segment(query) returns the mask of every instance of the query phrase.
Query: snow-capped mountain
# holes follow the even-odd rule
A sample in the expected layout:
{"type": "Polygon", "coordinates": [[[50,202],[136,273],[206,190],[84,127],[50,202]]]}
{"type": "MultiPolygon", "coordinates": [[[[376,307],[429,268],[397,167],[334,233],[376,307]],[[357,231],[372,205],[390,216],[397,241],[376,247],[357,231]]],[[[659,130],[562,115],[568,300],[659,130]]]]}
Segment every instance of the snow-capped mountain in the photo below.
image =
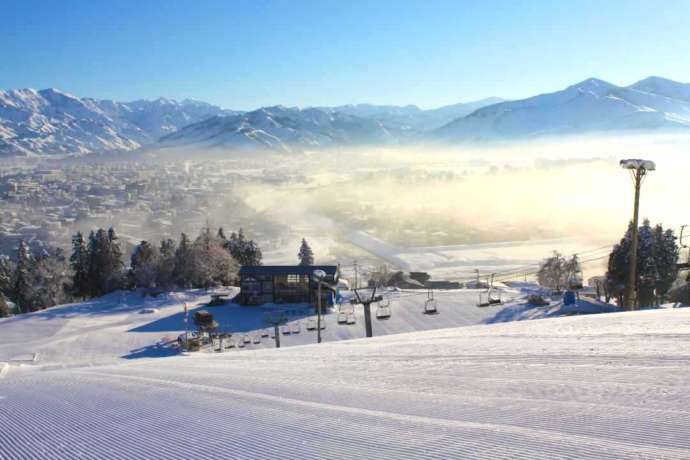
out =
{"type": "Polygon", "coordinates": [[[221,113],[227,113],[218,107],[194,101],[177,102],[163,99],[125,103],[87,98],[79,98],[55,89],[36,90],[32,89],[0,91],[0,156],[7,156],[44,154],[73,155],[107,151],[128,151],[156,141],[161,136],[175,131],[181,127],[221,113]]]}
{"type": "Polygon", "coordinates": [[[482,107],[505,101],[497,97],[489,97],[481,100],[444,106],[436,109],[423,110],[414,105],[400,106],[361,104],[319,108],[332,112],[339,112],[365,118],[371,118],[388,124],[405,126],[421,132],[436,129],[456,119],[467,115],[482,107]]]}
{"type": "Polygon", "coordinates": [[[434,139],[452,142],[463,141],[523,138],[550,135],[577,134],[585,133],[685,129],[690,129],[690,85],[655,77],[651,77],[626,87],[620,87],[604,81],[592,78],[571,86],[561,91],[540,95],[526,99],[499,103],[479,109],[440,128],[433,133],[434,139]]]}
{"type": "Polygon", "coordinates": [[[265,149],[283,151],[303,150],[346,145],[375,144],[385,144],[395,142],[411,134],[405,127],[390,125],[372,118],[364,118],[337,111],[313,108],[304,109],[275,106],[230,116],[218,116],[191,125],[161,139],[159,147],[173,147],[186,146],[243,149],[265,149]]]}

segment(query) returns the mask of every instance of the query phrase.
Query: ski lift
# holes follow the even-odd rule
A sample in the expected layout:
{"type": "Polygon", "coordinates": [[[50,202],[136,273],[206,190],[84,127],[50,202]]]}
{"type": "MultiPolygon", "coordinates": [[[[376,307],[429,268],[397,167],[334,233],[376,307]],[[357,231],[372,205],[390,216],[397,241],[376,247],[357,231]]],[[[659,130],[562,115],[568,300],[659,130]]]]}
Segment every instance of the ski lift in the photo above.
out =
{"type": "Polygon", "coordinates": [[[425,301],[423,313],[429,315],[433,315],[438,314],[437,303],[436,299],[434,297],[433,290],[428,290],[428,297],[426,301],[425,301]]]}
{"type": "Polygon", "coordinates": [[[257,335],[253,337],[252,343],[255,344],[260,344],[261,342],[261,336],[257,335]]]}
{"type": "Polygon", "coordinates": [[[248,335],[244,335],[242,341],[244,344],[248,344],[251,343],[251,337],[248,335]]]}
{"type": "Polygon", "coordinates": [[[391,309],[389,305],[389,300],[387,304],[385,304],[382,302],[378,304],[376,311],[376,319],[381,320],[386,320],[390,318],[391,316],[391,309]]]}
{"type": "Polygon", "coordinates": [[[264,338],[268,337],[269,335],[269,330],[267,329],[263,329],[261,333],[261,337],[264,338]]]}
{"type": "Polygon", "coordinates": [[[356,324],[356,318],[354,313],[351,313],[347,315],[347,320],[346,324],[348,325],[352,325],[356,324]]]}
{"type": "Polygon", "coordinates": [[[235,348],[235,342],[232,340],[227,340],[226,343],[226,349],[230,349],[235,348]]]}
{"type": "Polygon", "coordinates": [[[237,346],[239,348],[245,348],[245,343],[242,341],[238,341],[237,346]]]}
{"type": "Polygon", "coordinates": [[[286,325],[281,326],[281,333],[284,335],[289,335],[290,333],[290,329],[289,325],[285,324],[286,325]]]}
{"type": "Polygon", "coordinates": [[[312,318],[307,319],[306,328],[308,331],[312,331],[316,330],[317,326],[317,322],[316,319],[312,318]]]}
{"type": "Polygon", "coordinates": [[[290,331],[291,334],[299,334],[301,331],[300,324],[299,322],[295,322],[291,324],[290,331]]]}

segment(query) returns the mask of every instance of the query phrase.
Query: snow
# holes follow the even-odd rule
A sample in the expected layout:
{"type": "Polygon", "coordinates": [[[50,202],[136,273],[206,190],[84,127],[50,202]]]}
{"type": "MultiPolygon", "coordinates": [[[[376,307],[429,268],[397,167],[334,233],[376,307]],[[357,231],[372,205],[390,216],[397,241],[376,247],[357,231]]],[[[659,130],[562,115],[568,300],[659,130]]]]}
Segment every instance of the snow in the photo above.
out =
{"type": "Polygon", "coordinates": [[[666,309],[462,327],[287,348],[145,359],[93,367],[9,373],[0,386],[0,459],[139,458],[375,458],[379,459],[466,458],[592,459],[659,458],[690,458],[690,366],[690,309],[666,309]]]}

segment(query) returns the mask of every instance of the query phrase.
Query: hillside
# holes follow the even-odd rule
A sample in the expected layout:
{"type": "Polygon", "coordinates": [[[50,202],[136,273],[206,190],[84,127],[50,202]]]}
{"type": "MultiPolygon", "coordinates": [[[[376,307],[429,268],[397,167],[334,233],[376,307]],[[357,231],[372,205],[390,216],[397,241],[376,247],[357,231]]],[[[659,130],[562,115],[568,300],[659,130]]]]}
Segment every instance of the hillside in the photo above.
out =
{"type": "Polygon", "coordinates": [[[690,386],[690,309],[674,309],[563,318],[454,328],[287,348],[134,360],[119,364],[35,371],[29,365],[11,369],[0,383],[0,443],[3,458],[179,458],[200,457],[237,458],[377,458],[389,459],[455,458],[606,459],[643,458],[689,458],[690,386]]]}

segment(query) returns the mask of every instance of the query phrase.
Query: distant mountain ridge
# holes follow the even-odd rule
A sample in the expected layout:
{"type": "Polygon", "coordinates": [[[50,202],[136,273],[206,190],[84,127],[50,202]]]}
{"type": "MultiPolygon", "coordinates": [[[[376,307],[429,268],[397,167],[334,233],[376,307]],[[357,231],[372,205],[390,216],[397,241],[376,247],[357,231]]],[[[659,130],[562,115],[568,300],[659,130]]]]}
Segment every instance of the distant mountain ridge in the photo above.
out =
{"type": "Polygon", "coordinates": [[[32,89],[0,91],[0,156],[53,155],[75,155],[109,151],[130,151],[154,142],[164,135],[190,124],[215,115],[235,113],[206,103],[187,100],[180,102],[161,98],[153,101],[135,101],[127,103],[89,98],[79,98],[55,89],[36,90],[32,89]]]}
{"type": "Polygon", "coordinates": [[[590,133],[597,132],[601,133],[690,129],[690,85],[658,77],[650,77],[626,87],[617,86],[602,80],[591,78],[560,91],[544,94],[521,100],[508,101],[481,108],[466,116],[459,118],[436,130],[430,137],[436,141],[453,143],[458,142],[525,138],[590,133]]]}
{"type": "Polygon", "coordinates": [[[400,106],[363,104],[308,108],[266,107],[246,112],[228,110],[204,102],[185,100],[180,102],[161,98],[153,101],[140,100],[127,103],[76,97],[55,89],[37,91],[32,89],[0,91],[0,156],[69,155],[109,152],[135,151],[145,147],[147,151],[182,147],[230,150],[264,150],[288,152],[357,145],[398,145],[416,143],[452,144],[595,133],[623,133],[690,129],[690,85],[658,77],[649,77],[628,86],[618,86],[593,77],[559,91],[511,101],[494,98],[424,110],[414,105],[400,106]]]}

